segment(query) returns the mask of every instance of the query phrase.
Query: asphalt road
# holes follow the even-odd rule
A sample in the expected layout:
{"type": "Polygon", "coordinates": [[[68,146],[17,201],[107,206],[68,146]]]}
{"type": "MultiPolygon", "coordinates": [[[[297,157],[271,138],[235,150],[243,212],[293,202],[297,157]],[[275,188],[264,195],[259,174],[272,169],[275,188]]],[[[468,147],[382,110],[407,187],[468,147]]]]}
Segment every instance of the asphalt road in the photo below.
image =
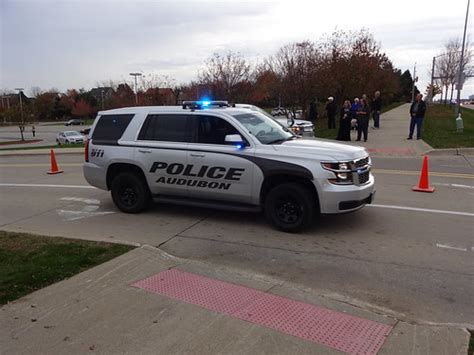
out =
{"type": "MultiPolygon", "coordinates": [[[[83,125],[69,126],[65,126],[63,121],[57,124],[46,123],[48,124],[35,124],[35,138],[32,134],[32,125],[25,126],[24,138],[28,140],[38,139],[40,142],[21,144],[9,145],[8,148],[34,147],[52,145],[56,144],[56,137],[58,132],[65,131],[80,131],[87,127],[83,125]]],[[[5,126],[0,128],[0,143],[5,142],[17,141],[21,139],[21,137],[18,126],[5,126]]]]}
{"type": "Polygon", "coordinates": [[[51,235],[154,245],[180,257],[197,259],[218,265],[227,265],[251,272],[258,272],[283,280],[289,280],[324,296],[383,313],[396,315],[399,319],[420,323],[455,323],[474,328],[474,157],[455,156],[430,158],[431,184],[437,188],[434,194],[414,193],[410,188],[417,183],[422,159],[418,157],[374,157],[377,192],[375,204],[355,213],[320,217],[311,229],[301,234],[287,234],[276,231],[266,223],[262,215],[188,208],[166,205],[156,205],[148,212],[137,215],[127,215],[118,211],[112,203],[109,193],[92,188],[84,180],[81,167],[82,155],[58,155],[58,163],[65,173],[51,176],[45,174],[49,167],[49,156],[22,156],[0,157],[0,229],[51,235]]]}

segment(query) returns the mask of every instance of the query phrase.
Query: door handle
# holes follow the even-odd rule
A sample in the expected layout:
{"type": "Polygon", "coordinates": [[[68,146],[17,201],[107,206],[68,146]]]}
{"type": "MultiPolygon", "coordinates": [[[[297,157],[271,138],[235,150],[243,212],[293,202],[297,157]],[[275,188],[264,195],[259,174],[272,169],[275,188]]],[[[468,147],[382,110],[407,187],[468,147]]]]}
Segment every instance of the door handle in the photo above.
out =
{"type": "Polygon", "coordinates": [[[137,150],[141,153],[150,153],[153,151],[150,149],[139,149],[137,150]]]}
{"type": "Polygon", "coordinates": [[[191,153],[189,154],[193,157],[205,157],[205,154],[203,153],[191,153]]]}

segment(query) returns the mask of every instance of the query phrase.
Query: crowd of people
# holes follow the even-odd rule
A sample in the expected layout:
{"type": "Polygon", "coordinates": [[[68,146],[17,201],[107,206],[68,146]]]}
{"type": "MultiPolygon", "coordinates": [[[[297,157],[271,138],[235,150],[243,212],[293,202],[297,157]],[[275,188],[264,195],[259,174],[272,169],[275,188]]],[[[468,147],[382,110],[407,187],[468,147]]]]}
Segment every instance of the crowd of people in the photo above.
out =
{"type": "MultiPolygon", "coordinates": [[[[352,103],[349,99],[344,100],[342,107],[338,109],[333,97],[329,97],[325,108],[327,116],[329,129],[336,129],[336,116],[339,111],[339,131],[336,139],[343,141],[351,141],[351,130],[357,130],[357,137],[356,141],[362,141],[367,142],[370,117],[373,119],[373,129],[380,129],[380,116],[382,107],[380,91],[376,91],[370,101],[365,93],[361,99],[355,97],[352,103]]],[[[426,105],[423,100],[423,95],[419,92],[410,106],[410,119],[408,140],[413,139],[414,132],[416,128],[416,139],[421,139],[421,132],[426,109],[426,105]]]]}
{"type": "Polygon", "coordinates": [[[329,97],[325,108],[328,120],[328,129],[336,129],[336,117],[338,110],[340,122],[337,140],[346,141],[350,141],[351,137],[350,133],[352,128],[357,130],[357,137],[356,141],[361,141],[362,138],[366,142],[368,138],[368,130],[370,117],[372,114],[373,122],[373,129],[380,129],[380,116],[382,104],[381,105],[380,91],[376,91],[373,98],[370,101],[365,93],[360,100],[357,96],[352,102],[349,100],[345,100],[339,111],[333,97],[329,97]]]}

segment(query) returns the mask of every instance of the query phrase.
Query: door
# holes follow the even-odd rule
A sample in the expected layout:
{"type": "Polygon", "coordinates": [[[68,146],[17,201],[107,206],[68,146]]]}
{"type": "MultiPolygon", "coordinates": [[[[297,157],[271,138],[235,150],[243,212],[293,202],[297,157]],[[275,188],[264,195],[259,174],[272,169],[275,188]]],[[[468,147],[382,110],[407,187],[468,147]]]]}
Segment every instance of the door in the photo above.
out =
{"type": "Polygon", "coordinates": [[[177,114],[149,114],[145,120],[137,140],[135,151],[135,160],[139,161],[145,173],[151,193],[155,195],[164,195],[187,196],[186,180],[181,177],[186,165],[187,155],[186,149],[190,138],[190,132],[188,128],[188,119],[185,115],[177,114]]]}
{"type": "Polygon", "coordinates": [[[243,135],[231,123],[220,117],[202,114],[189,115],[191,121],[192,137],[188,147],[188,168],[190,177],[193,181],[188,183],[188,189],[190,197],[211,200],[222,200],[246,203],[251,203],[252,184],[254,164],[245,157],[253,155],[254,149],[247,143],[245,147],[239,149],[225,142],[225,135],[236,134],[243,135]]]}

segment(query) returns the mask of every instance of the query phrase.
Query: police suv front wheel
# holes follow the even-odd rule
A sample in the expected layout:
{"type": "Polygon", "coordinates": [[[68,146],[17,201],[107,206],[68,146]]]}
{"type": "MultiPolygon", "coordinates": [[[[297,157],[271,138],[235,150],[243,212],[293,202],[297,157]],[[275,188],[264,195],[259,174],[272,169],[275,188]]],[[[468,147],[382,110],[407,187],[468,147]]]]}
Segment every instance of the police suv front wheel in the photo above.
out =
{"type": "Polygon", "coordinates": [[[133,173],[124,172],[118,174],[113,180],[111,186],[111,192],[112,198],[116,206],[122,211],[128,213],[138,213],[144,210],[149,206],[151,198],[147,185],[143,178],[133,173]]]}
{"type": "Polygon", "coordinates": [[[265,200],[265,214],[270,223],[280,230],[287,232],[298,232],[309,226],[313,218],[315,211],[314,203],[311,198],[312,194],[302,185],[294,183],[284,183],[277,186],[270,190],[265,200]]]}

